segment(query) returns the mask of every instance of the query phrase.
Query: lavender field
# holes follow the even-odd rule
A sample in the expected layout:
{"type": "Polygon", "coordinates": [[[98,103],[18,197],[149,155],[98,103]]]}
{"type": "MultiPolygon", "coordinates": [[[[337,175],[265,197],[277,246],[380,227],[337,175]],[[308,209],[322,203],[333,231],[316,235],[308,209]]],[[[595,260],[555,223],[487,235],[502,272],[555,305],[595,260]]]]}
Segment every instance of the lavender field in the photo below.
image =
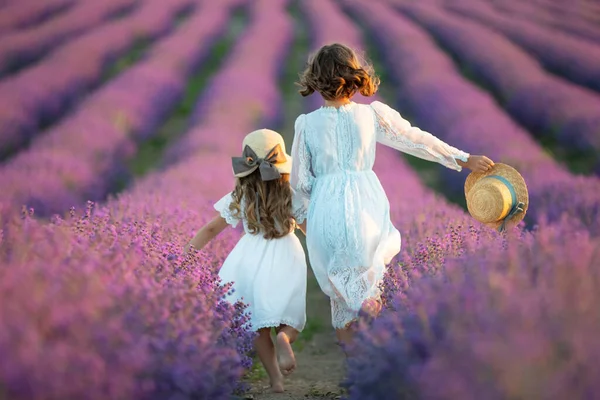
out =
{"type": "Polygon", "coordinates": [[[600,299],[600,3],[590,0],[105,0],[0,0],[0,399],[28,400],[47,399],[349,399],[353,400],[444,399],[600,399],[600,314],[597,309],[600,299]],[[390,265],[383,283],[385,307],[379,319],[359,327],[353,357],[346,363],[330,325],[329,302],[309,276],[307,326],[294,346],[299,367],[286,381],[286,394],[270,394],[268,379],[253,352],[246,305],[224,302],[230,284],[218,280],[217,271],[242,232],[229,228],[199,253],[183,254],[183,247],[213,212],[212,204],[233,188],[230,157],[238,155],[244,134],[263,126],[280,131],[291,148],[295,117],[323,105],[318,97],[301,98],[294,83],[310,52],[338,40],[367,54],[383,82],[375,98],[356,97],[356,102],[382,101],[397,109],[411,123],[472,154],[483,154],[518,168],[527,182],[531,204],[524,222],[504,235],[478,223],[466,211],[463,188],[467,172],[458,173],[380,146],[375,169],[390,200],[392,219],[402,235],[402,250],[390,265]]]}

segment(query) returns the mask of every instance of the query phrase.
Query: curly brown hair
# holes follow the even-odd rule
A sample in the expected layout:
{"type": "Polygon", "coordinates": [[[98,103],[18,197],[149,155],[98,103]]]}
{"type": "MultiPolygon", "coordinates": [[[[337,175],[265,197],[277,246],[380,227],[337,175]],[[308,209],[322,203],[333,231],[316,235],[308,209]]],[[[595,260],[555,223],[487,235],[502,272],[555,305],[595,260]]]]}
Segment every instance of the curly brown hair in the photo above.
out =
{"type": "Polygon", "coordinates": [[[292,192],[288,174],[282,174],[280,179],[264,182],[261,177],[258,169],[249,175],[238,179],[232,195],[233,200],[229,207],[233,215],[240,219],[245,218],[250,234],[257,234],[262,231],[265,239],[273,239],[280,238],[288,234],[295,227],[295,220],[292,214],[292,192]],[[258,203],[259,217],[257,218],[256,211],[257,193],[258,195],[258,203]],[[244,204],[244,212],[240,204],[244,204]]]}
{"type": "Polygon", "coordinates": [[[313,55],[309,59],[307,66],[301,75],[298,84],[302,89],[298,92],[303,96],[308,96],[316,91],[326,100],[336,100],[346,98],[351,98],[357,91],[365,96],[375,95],[381,80],[375,74],[372,65],[366,61],[361,64],[355,51],[348,46],[338,43],[333,43],[322,47],[313,55]]]}

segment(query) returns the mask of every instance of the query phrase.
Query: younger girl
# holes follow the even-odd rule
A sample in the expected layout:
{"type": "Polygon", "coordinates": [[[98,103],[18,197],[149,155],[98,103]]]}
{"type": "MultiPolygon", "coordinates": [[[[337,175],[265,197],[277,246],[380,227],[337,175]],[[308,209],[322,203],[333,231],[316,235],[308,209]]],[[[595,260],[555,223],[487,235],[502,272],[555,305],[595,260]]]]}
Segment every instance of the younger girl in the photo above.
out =
{"type": "Polygon", "coordinates": [[[330,297],[333,324],[340,342],[348,343],[352,336],[351,328],[361,310],[374,317],[381,309],[379,285],[383,277],[385,267],[400,250],[401,236],[390,220],[390,205],[378,178],[372,170],[377,142],[415,156],[439,163],[458,172],[463,166],[482,173],[494,164],[486,156],[474,156],[452,147],[430,134],[410,125],[399,113],[383,103],[376,101],[368,105],[354,103],[351,99],[357,92],[370,97],[376,92],[379,82],[369,65],[361,65],[354,51],[346,46],[337,43],[322,47],[310,60],[300,80],[301,94],[305,97],[317,91],[325,101],[325,105],[317,110],[297,117],[292,152],[294,163],[291,176],[292,186],[304,201],[310,200],[306,230],[309,259],[321,289],[330,297]]]}
{"type": "Polygon", "coordinates": [[[242,220],[245,233],[225,261],[219,273],[223,283],[232,282],[234,291],[230,298],[232,302],[240,300],[249,305],[252,327],[259,335],[255,342],[257,353],[269,376],[272,390],[276,392],[284,392],[283,376],[292,372],[296,365],[294,354],[291,345],[305,325],[306,280],[307,268],[303,249],[294,232],[297,223],[302,223],[307,209],[302,204],[293,201],[293,192],[289,182],[292,160],[285,152],[285,143],[279,133],[263,128],[247,135],[244,140],[242,157],[232,158],[233,171],[237,181],[234,191],[226,195],[215,204],[217,215],[201,229],[186,247],[202,248],[228,225],[236,226],[242,220]],[[277,357],[271,335],[271,327],[276,329],[277,357]]]}

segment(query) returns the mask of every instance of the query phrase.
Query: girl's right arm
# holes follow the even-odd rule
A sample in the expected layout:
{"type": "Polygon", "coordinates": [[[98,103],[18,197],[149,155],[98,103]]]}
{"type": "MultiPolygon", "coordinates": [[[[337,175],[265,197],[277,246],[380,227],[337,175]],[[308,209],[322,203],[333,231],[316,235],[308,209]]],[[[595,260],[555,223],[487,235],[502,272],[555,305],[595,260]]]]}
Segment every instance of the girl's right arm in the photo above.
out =
{"type": "Polygon", "coordinates": [[[220,213],[216,214],[211,221],[210,221],[200,229],[192,240],[185,245],[184,250],[187,253],[189,250],[190,246],[194,246],[195,249],[200,250],[209,242],[213,239],[225,229],[228,225],[225,219],[221,217],[220,213]]]}
{"type": "Polygon", "coordinates": [[[294,212],[298,227],[305,233],[306,231],[306,216],[309,206],[313,183],[315,178],[312,169],[312,156],[306,140],[305,123],[305,115],[301,114],[295,121],[295,132],[291,154],[293,162],[290,177],[290,183],[292,187],[294,212]]]}

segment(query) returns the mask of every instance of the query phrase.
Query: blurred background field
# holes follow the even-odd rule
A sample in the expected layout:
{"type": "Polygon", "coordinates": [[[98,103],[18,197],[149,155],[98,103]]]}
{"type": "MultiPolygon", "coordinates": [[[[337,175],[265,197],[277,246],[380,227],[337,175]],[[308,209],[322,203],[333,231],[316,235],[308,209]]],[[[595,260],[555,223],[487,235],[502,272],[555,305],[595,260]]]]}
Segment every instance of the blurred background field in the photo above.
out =
{"type": "Polygon", "coordinates": [[[600,312],[600,50],[600,4],[591,0],[102,0],[0,0],[0,399],[318,399],[598,399],[600,312]],[[346,365],[330,328],[329,305],[310,275],[307,327],[295,345],[299,366],[282,395],[268,394],[265,372],[253,358],[244,304],[225,304],[216,272],[241,232],[229,229],[197,255],[182,255],[182,247],[212,214],[212,204],[233,187],[229,157],[239,154],[243,135],[262,126],[280,131],[291,149],[295,117],[323,105],[318,97],[301,98],[294,84],[311,51],[334,40],[352,45],[372,61],[383,82],[375,98],[356,97],[361,104],[378,99],[399,110],[411,123],[472,154],[481,154],[516,167],[527,180],[531,204],[524,223],[503,236],[476,222],[466,212],[463,189],[466,171],[460,173],[380,147],[375,169],[389,197],[393,221],[402,234],[402,251],[391,264],[383,284],[386,307],[381,317],[358,333],[359,354],[346,365]]]}

